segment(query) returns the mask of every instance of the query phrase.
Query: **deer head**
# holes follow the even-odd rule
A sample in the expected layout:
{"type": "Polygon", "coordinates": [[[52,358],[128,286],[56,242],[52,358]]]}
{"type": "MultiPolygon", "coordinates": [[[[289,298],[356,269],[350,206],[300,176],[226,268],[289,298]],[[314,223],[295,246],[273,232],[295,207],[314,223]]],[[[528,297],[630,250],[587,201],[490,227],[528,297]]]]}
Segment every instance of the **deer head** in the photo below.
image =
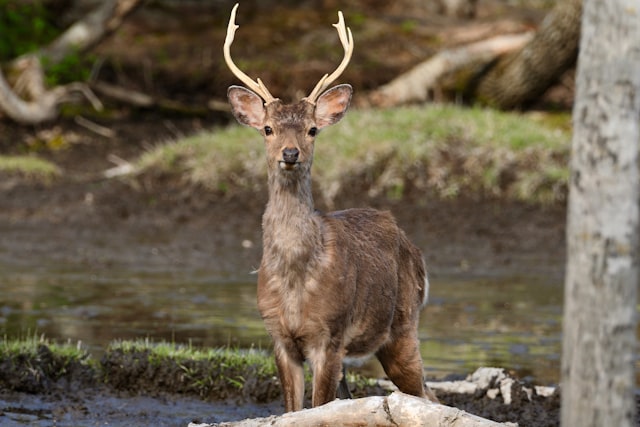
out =
{"type": "Polygon", "coordinates": [[[338,85],[328,90],[325,89],[340,76],[348,64],[353,51],[353,38],[350,29],[345,26],[343,15],[339,11],[339,21],[335,26],[345,52],[343,60],[334,72],[323,76],[309,95],[296,103],[292,104],[283,104],[279,98],[274,98],[260,79],[253,80],[236,66],[231,57],[230,50],[237,27],[235,20],[238,3],[232,10],[224,46],[224,57],[229,68],[248,88],[240,86],[231,86],[228,90],[228,97],[232,107],[233,114],[240,123],[257,129],[264,137],[267,149],[268,167],[270,173],[274,171],[292,172],[299,170],[308,171],[311,167],[315,137],[320,130],[339,121],[344,115],[349,105],[352,94],[352,87],[347,84],[338,85]]]}

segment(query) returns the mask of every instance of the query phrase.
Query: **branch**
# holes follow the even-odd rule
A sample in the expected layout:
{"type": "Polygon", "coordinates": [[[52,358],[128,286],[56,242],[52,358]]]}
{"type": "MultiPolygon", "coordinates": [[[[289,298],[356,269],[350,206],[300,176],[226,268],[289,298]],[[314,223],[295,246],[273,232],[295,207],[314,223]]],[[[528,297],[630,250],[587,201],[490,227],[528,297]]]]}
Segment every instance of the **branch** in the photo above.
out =
{"type": "Polygon", "coordinates": [[[304,425],[329,425],[336,426],[353,425],[402,426],[419,425],[449,427],[496,427],[508,425],[495,422],[470,414],[455,408],[433,403],[427,400],[412,396],[399,392],[395,392],[386,397],[377,396],[351,400],[336,400],[320,407],[263,418],[251,419],[235,422],[216,424],[200,424],[190,423],[188,427],[250,427],[273,426],[278,427],[304,425]]]}
{"type": "MultiPolygon", "coordinates": [[[[167,98],[158,98],[129,88],[121,87],[102,82],[95,82],[90,86],[102,95],[118,101],[132,105],[138,108],[157,108],[175,113],[197,115],[202,115],[207,114],[209,110],[203,107],[184,104],[167,98]]],[[[219,105],[210,103],[208,108],[215,111],[219,105]]],[[[229,112],[228,103],[224,103],[226,108],[221,111],[229,112]]]]}
{"type": "Polygon", "coordinates": [[[372,92],[369,96],[369,101],[373,106],[388,107],[407,103],[428,101],[431,92],[438,86],[442,78],[471,65],[480,63],[485,64],[490,62],[500,55],[520,49],[533,38],[533,33],[528,32],[522,34],[498,36],[490,39],[477,42],[461,47],[442,51],[387,84],[372,92]]]}
{"type": "Polygon", "coordinates": [[[69,101],[74,93],[78,92],[84,95],[98,111],[103,106],[84,83],[74,83],[64,86],[59,86],[50,90],[46,88],[41,58],[46,57],[50,63],[58,63],[67,55],[88,50],[112,32],[121,24],[124,17],[130,13],[140,4],[142,0],[105,0],[94,10],[70,27],[48,46],[31,53],[23,55],[12,61],[9,68],[12,74],[18,75],[14,87],[10,85],[0,69],[0,111],[17,122],[24,124],[36,124],[56,118],[59,112],[58,107],[61,103],[69,101]]]}
{"type": "Polygon", "coordinates": [[[104,107],[86,84],[77,82],[47,90],[44,85],[44,74],[39,59],[34,56],[29,57],[22,57],[18,64],[22,70],[16,84],[21,93],[29,94],[30,100],[26,100],[20,97],[9,84],[5,78],[0,67],[0,111],[15,121],[22,124],[35,124],[54,119],[59,113],[58,106],[62,103],[70,101],[75,93],[79,93],[89,100],[94,108],[99,111],[104,107]]]}

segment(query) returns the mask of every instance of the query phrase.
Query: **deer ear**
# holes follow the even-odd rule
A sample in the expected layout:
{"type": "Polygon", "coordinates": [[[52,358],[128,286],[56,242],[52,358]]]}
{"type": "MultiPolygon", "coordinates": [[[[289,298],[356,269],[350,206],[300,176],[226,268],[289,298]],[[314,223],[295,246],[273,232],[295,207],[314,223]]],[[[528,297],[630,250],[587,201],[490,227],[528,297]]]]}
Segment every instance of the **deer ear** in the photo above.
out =
{"type": "Polygon", "coordinates": [[[265,116],[264,102],[260,96],[253,92],[241,86],[230,86],[227,93],[229,101],[232,107],[232,112],[236,119],[242,124],[255,128],[259,130],[263,128],[264,124],[265,116]]]}
{"type": "Polygon", "coordinates": [[[320,96],[316,102],[315,117],[317,128],[321,129],[322,128],[337,123],[345,114],[349,105],[353,91],[352,87],[348,84],[341,84],[326,91],[320,96]]]}

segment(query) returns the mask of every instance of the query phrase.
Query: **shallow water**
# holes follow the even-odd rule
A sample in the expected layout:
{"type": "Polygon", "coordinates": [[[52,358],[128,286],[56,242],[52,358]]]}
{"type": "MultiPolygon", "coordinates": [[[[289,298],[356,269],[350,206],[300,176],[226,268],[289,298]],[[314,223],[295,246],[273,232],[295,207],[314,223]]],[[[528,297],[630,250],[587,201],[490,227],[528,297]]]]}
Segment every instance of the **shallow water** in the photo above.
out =
{"type": "MultiPolygon", "coordinates": [[[[149,338],[211,347],[228,345],[242,347],[270,348],[270,342],[257,312],[255,300],[255,276],[248,273],[227,277],[203,270],[186,274],[134,271],[102,270],[98,272],[78,266],[57,267],[40,264],[39,268],[0,266],[0,334],[11,338],[37,333],[56,340],[82,341],[97,357],[113,339],[149,338]]],[[[558,279],[522,277],[436,277],[431,278],[432,285],[429,304],[422,314],[420,326],[421,349],[428,377],[442,377],[448,374],[466,374],[481,366],[500,366],[512,370],[521,377],[530,376],[543,385],[558,382],[561,343],[562,285],[558,279]]],[[[384,375],[376,361],[362,368],[366,373],[379,376],[384,375]]]]}

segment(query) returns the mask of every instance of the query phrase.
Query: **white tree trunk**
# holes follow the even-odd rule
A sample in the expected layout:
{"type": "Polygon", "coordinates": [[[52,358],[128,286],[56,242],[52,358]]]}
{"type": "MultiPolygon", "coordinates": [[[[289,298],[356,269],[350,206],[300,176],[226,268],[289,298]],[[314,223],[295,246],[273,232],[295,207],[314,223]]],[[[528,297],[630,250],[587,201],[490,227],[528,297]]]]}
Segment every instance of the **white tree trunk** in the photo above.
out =
{"type": "Polygon", "coordinates": [[[639,162],[640,136],[640,5],[637,0],[585,0],[578,67],[576,102],[573,113],[574,128],[567,232],[568,254],[565,293],[561,420],[563,426],[635,426],[635,378],[634,363],[637,291],[639,272],[638,258],[640,186],[639,162]]]}

